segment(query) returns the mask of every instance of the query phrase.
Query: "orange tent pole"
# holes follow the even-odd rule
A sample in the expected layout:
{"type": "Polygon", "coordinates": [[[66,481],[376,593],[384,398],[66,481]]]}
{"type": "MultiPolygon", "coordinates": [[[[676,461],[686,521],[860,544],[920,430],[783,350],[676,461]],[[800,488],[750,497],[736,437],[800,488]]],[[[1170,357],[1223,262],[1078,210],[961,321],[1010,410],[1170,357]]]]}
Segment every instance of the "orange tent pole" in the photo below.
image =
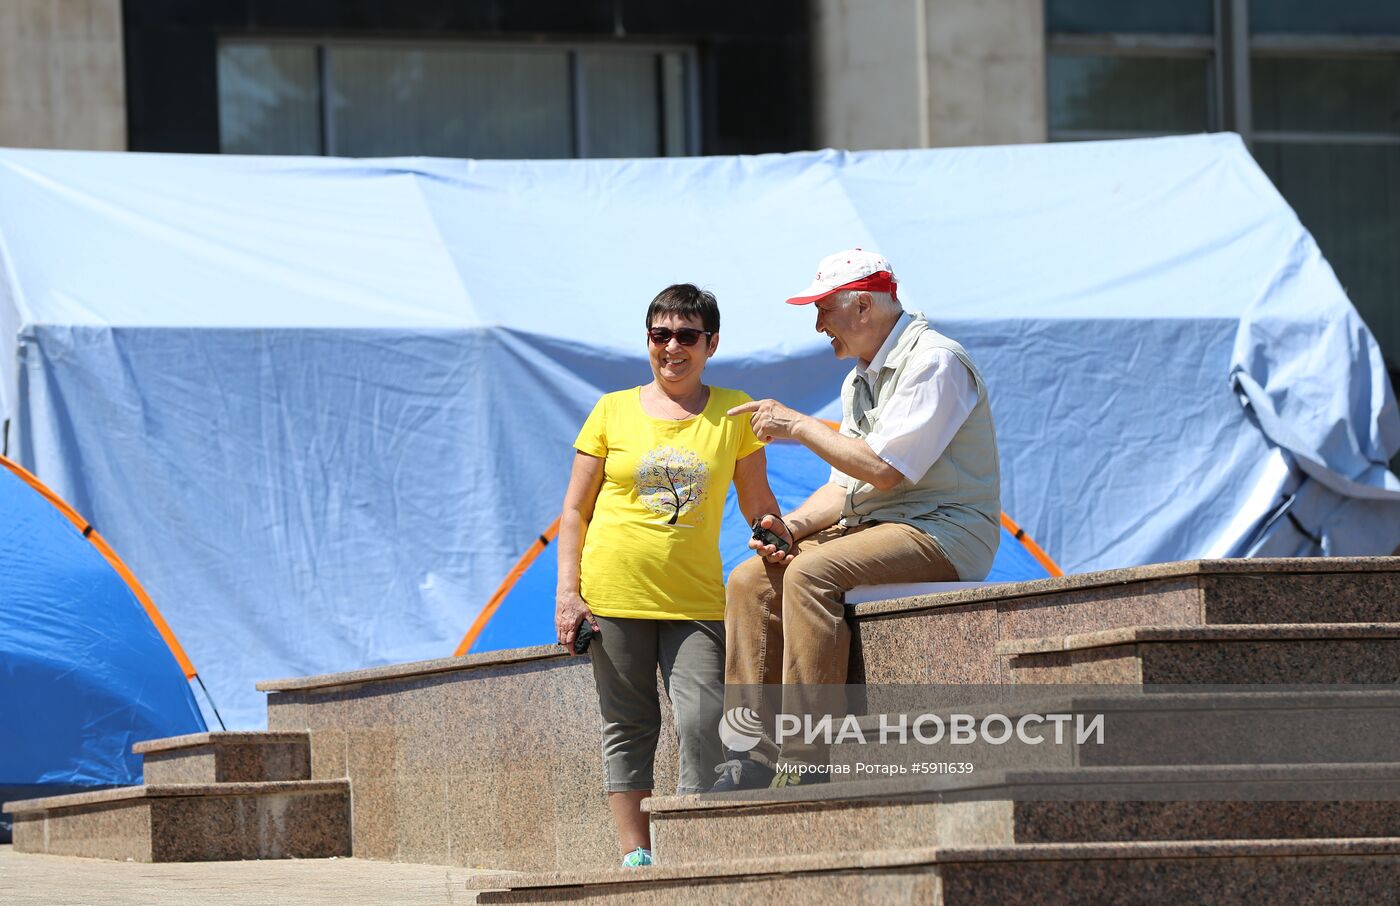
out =
{"type": "Polygon", "coordinates": [[[1062,570],[1058,566],[1040,546],[1013,520],[1004,511],[1001,515],[1001,523],[1031,554],[1047,571],[1051,577],[1059,577],[1064,575],[1062,570]]]}
{"type": "Polygon", "coordinates": [[[128,567],[95,529],[69,505],[31,473],[7,458],[0,456],[0,463],[42,496],[64,515],[98,551],[129,587],[166,643],[179,664],[187,680],[196,677],[197,671],[162,615],[128,567]]]}
{"type": "Polygon", "coordinates": [[[483,607],[452,656],[462,656],[467,653],[515,584],[540,554],[557,536],[560,526],[561,517],[557,517],[544,532],[539,536],[515,564],[492,596],[483,607]]]}

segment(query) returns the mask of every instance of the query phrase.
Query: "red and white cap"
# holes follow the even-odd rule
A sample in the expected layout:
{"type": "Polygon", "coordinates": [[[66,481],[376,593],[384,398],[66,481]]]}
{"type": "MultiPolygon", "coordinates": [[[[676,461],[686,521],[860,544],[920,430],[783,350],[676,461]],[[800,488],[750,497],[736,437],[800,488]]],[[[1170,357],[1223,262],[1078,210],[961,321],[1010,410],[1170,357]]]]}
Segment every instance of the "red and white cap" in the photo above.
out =
{"type": "Polygon", "coordinates": [[[897,281],[889,263],[884,257],[876,253],[854,248],[830,255],[821,261],[814,281],[799,294],[786,300],[788,304],[801,305],[815,302],[839,290],[860,290],[889,293],[895,299],[897,281]]]}

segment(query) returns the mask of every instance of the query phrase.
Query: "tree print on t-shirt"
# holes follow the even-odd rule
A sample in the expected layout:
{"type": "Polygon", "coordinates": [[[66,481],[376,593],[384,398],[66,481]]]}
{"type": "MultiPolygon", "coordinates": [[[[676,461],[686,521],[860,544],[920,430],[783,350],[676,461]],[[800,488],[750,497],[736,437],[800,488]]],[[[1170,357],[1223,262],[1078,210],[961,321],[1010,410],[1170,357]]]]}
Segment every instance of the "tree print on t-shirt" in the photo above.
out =
{"type": "Polygon", "coordinates": [[[667,525],[675,525],[680,516],[692,511],[704,498],[707,490],[708,466],[696,453],[685,449],[668,446],[662,446],[653,449],[643,456],[636,472],[636,485],[641,502],[650,510],[661,515],[668,515],[667,525]]]}

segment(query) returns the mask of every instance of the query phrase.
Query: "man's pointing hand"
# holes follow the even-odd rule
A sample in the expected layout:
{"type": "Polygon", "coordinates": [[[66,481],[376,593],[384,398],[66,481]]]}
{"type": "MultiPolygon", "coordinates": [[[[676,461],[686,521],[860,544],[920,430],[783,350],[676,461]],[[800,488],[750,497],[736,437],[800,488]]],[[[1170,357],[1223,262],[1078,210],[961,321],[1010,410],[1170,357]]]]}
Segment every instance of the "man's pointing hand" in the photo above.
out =
{"type": "Polygon", "coordinates": [[[748,402],[728,410],[727,415],[732,416],[751,413],[751,427],[755,435],[765,443],[781,438],[794,439],[800,423],[808,417],[772,399],[762,399],[748,402]]]}

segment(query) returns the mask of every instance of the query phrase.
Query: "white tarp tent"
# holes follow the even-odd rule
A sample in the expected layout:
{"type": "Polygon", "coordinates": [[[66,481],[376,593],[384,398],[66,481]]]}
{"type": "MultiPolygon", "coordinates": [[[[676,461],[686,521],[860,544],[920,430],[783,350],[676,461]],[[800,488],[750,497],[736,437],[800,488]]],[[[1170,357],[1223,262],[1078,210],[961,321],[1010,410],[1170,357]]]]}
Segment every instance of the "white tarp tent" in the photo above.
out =
{"type": "Polygon", "coordinates": [[[482,162],[427,159],[364,160],[0,151],[0,406],[8,451],[92,520],[140,575],[235,727],[263,722],[254,680],[448,655],[517,556],[558,512],[576,429],[599,393],[647,381],[642,329],[646,302],[665,284],[691,280],[716,291],[725,320],[710,380],[830,416],[845,364],[833,360],[807,309],[782,305],[827,252],[853,245],[879,249],[895,263],[904,302],[969,347],[990,383],[1003,460],[1004,506],[1068,572],[1205,556],[1386,553],[1400,540],[1400,481],[1384,465],[1400,445],[1400,417],[1376,345],[1309,236],[1234,135],[981,149],[622,161],[482,162]]]}

